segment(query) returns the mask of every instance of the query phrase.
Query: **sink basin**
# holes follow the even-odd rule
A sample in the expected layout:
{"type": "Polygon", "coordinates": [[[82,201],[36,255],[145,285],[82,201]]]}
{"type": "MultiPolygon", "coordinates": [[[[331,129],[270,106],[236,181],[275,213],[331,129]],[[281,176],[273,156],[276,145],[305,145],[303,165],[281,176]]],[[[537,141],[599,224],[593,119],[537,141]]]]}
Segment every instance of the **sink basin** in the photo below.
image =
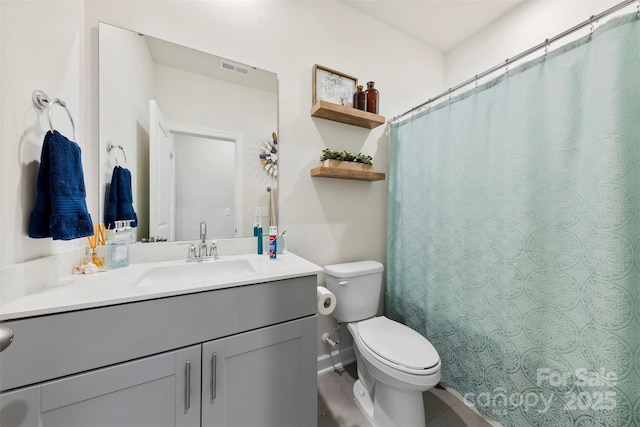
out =
{"type": "Polygon", "coordinates": [[[144,287],[170,285],[174,286],[178,284],[195,286],[204,285],[217,279],[222,277],[255,272],[253,266],[245,259],[240,259],[236,260],[220,260],[192,263],[163,267],[154,268],[144,273],[140,279],[133,285],[137,287],[144,287]]]}

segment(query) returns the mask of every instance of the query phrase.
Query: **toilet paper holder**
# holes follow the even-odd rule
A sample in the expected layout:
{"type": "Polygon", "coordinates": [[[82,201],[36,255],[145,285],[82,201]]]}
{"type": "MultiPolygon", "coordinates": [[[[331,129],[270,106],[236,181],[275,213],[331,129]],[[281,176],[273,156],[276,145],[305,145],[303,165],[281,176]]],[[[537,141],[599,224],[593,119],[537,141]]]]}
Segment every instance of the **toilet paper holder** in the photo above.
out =
{"type": "Polygon", "coordinates": [[[317,310],[319,314],[326,315],[330,315],[334,310],[336,306],[336,296],[330,291],[326,288],[321,286],[317,286],[317,310]]]}

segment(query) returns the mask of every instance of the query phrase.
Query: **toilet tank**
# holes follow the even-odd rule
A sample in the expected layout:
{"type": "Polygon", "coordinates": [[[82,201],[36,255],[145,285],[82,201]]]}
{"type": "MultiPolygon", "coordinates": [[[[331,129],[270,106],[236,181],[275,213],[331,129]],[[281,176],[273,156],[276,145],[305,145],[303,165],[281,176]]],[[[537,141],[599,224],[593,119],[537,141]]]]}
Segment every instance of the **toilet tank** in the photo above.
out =
{"type": "Polygon", "coordinates": [[[376,316],[381,294],[383,265],[375,260],[329,265],[324,267],[326,286],[336,297],[336,306],[332,316],[339,322],[355,322],[376,316]]]}

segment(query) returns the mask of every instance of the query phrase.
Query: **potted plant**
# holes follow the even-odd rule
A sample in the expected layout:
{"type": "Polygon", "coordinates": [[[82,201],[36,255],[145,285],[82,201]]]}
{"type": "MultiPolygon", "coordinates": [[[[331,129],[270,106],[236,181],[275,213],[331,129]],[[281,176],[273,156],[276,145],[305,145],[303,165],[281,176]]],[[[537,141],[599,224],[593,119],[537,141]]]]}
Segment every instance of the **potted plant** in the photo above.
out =
{"type": "Polygon", "coordinates": [[[322,154],[320,159],[323,167],[328,167],[342,169],[346,169],[367,171],[372,168],[372,157],[361,153],[355,154],[350,153],[345,150],[341,151],[337,151],[329,149],[323,149],[322,154]]]}

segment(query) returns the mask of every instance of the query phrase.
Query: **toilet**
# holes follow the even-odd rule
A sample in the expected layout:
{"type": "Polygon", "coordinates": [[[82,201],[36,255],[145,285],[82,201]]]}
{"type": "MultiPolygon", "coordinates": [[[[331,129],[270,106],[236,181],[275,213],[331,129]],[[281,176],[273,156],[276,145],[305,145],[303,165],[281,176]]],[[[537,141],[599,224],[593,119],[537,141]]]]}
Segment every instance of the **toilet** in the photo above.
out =
{"type": "Polygon", "coordinates": [[[375,261],[354,262],[324,266],[326,286],[336,297],[336,306],[332,315],[338,322],[345,323],[354,340],[358,377],[353,388],[356,403],[374,427],[424,427],[426,423],[422,393],[436,385],[440,379],[441,362],[437,351],[427,339],[411,328],[382,316],[376,316],[381,295],[383,265],[375,261]]]}

